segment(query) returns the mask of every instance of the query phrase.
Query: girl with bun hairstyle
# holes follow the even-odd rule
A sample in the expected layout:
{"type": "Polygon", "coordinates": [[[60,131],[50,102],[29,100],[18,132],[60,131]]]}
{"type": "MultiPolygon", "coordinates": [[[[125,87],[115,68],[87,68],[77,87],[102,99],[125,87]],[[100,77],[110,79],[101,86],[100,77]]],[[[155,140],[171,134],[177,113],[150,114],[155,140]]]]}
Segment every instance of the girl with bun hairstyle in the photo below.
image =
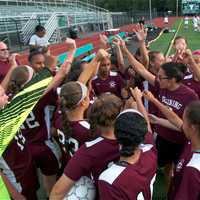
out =
{"type": "Polygon", "coordinates": [[[145,110],[141,100],[142,93],[137,89],[131,90],[133,95],[136,100],[138,110],[132,109],[127,109],[120,113],[116,119],[114,133],[118,142],[120,146],[120,159],[107,169],[100,175],[98,184],[99,188],[100,195],[100,199],[105,200],[115,200],[119,199],[123,200],[131,199],[129,200],[142,198],[148,200],[152,199],[152,194],[153,184],[155,180],[155,177],[157,165],[156,152],[155,148],[153,144],[153,140],[146,140],[146,135],[151,134],[148,127],[149,121],[145,110]],[[133,184],[130,184],[132,180],[134,181],[133,184]],[[137,111],[141,110],[142,112],[137,111]]]}

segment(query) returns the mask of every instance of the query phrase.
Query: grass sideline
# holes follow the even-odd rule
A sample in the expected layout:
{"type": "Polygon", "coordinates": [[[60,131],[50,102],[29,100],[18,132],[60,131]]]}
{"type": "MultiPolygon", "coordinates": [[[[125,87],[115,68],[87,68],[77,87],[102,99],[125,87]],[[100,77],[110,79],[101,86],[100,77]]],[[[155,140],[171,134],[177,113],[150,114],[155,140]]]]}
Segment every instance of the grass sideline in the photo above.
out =
{"type": "Polygon", "coordinates": [[[154,50],[163,52],[164,54],[168,54],[170,55],[174,53],[173,48],[170,48],[171,43],[174,38],[175,34],[177,35],[175,36],[184,36],[187,40],[188,44],[188,48],[189,48],[193,51],[197,49],[200,49],[200,32],[194,32],[191,18],[189,21],[189,26],[187,30],[184,26],[184,23],[181,23],[182,19],[178,19],[173,25],[171,29],[173,29],[178,30],[177,32],[173,33],[162,33],[162,35],[157,39],[153,42],[150,43],[150,50],[154,50]],[[169,51],[169,52],[166,51],[170,50],[169,51]],[[180,28],[179,26],[180,24],[180,28]],[[179,27],[179,30],[178,29],[179,27]]]}

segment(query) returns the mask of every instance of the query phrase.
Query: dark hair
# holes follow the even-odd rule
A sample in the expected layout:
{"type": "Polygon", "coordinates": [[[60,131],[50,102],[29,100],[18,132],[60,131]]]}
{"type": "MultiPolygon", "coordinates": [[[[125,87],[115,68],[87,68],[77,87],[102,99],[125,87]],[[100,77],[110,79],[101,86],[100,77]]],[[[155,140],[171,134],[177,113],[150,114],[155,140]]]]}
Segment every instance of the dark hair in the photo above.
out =
{"type": "Polygon", "coordinates": [[[175,78],[176,80],[176,82],[181,82],[183,79],[187,69],[186,65],[182,64],[183,63],[167,62],[169,63],[165,63],[161,65],[161,67],[165,72],[166,76],[170,79],[175,78]]]}
{"type": "Polygon", "coordinates": [[[36,51],[31,52],[28,57],[28,61],[31,63],[33,59],[33,57],[37,56],[38,55],[43,55],[44,56],[43,52],[39,51],[36,50],[36,51]]]}
{"type": "Polygon", "coordinates": [[[82,71],[81,64],[85,62],[79,61],[75,61],[77,62],[73,62],[72,65],[70,72],[68,73],[66,81],[77,81],[79,77],[83,70],[82,71]]]}
{"type": "Polygon", "coordinates": [[[27,66],[18,66],[17,68],[13,69],[12,73],[11,74],[10,81],[8,87],[8,92],[11,99],[14,95],[15,95],[21,90],[23,85],[25,84],[29,77],[29,73],[27,68],[25,67],[27,66]]]}
{"type": "Polygon", "coordinates": [[[45,31],[45,30],[44,26],[40,25],[37,25],[35,28],[35,32],[45,31]]]}
{"type": "Polygon", "coordinates": [[[175,44],[177,40],[182,39],[184,39],[186,43],[187,44],[188,44],[187,39],[183,36],[177,36],[174,40],[173,44],[175,44]]]}
{"type": "Polygon", "coordinates": [[[90,128],[93,133],[99,128],[109,128],[114,126],[114,123],[117,116],[120,112],[122,106],[122,102],[120,98],[112,94],[102,94],[94,103],[90,108],[89,113],[89,118],[90,128]]]}
{"type": "Polygon", "coordinates": [[[72,110],[76,108],[77,104],[80,100],[82,95],[82,91],[80,85],[76,82],[72,82],[72,81],[67,83],[62,86],[60,95],[61,99],[61,103],[62,121],[62,130],[63,132],[66,136],[68,138],[70,137],[72,133],[72,128],[71,130],[70,123],[68,117],[66,113],[67,111],[72,110]]]}
{"type": "Polygon", "coordinates": [[[199,132],[199,138],[200,136],[200,101],[198,100],[199,101],[194,101],[189,104],[186,108],[186,118],[188,119],[189,123],[196,126],[199,132]]]}
{"type": "Polygon", "coordinates": [[[44,54],[48,52],[48,47],[44,46],[31,46],[29,52],[30,53],[36,52],[40,52],[44,54]]]}
{"type": "Polygon", "coordinates": [[[121,146],[120,153],[121,156],[128,157],[133,155],[136,149],[144,140],[146,134],[148,130],[147,127],[147,123],[143,117],[136,113],[132,112],[129,112],[122,114],[116,119],[114,133],[116,137],[118,142],[121,146]]]}

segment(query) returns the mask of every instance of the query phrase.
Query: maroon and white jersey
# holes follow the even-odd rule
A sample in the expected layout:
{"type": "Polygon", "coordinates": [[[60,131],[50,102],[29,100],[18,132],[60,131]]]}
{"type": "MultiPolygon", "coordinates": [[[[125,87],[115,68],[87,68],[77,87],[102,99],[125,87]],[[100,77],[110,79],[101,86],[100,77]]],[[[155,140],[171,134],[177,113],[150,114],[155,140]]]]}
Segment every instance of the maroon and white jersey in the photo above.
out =
{"type": "MultiPolygon", "coordinates": [[[[159,82],[157,81],[156,80],[155,85],[156,96],[158,96],[158,99],[170,109],[174,111],[181,119],[185,108],[189,103],[193,101],[198,100],[198,97],[196,93],[192,90],[183,84],[181,84],[179,88],[174,91],[170,91],[166,89],[160,89],[159,82]]],[[[160,136],[169,141],[175,143],[179,144],[183,144],[187,141],[186,137],[182,133],[157,125],[155,130],[160,136]]],[[[165,118],[165,117],[159,110],[157,114],[159,116],[157,117],[165,118]]]]}
{"type": "Polygon", "coordinates": [[[153,184],[155,180],[157,165],[157,158],[155,149],[152,144],[140,144],[141,154],[139,160],[134,164],[130,164],[126,162],[119,162],[113,165],[107,169],[100,175],[98,183],[100,199],[105,200],[134,200],[139,199],[151,200],[153,191],[153,184]]]}
{"type": "Polygon", "coordinates": [[[187,76],[186,75],[183,81],[184,84],[194,91],[195,91],[195,92],[198,96],[200,99],[200,81],[196,81],[193,79],[193,75],[191,74],[187,76]]]}
{"type": "Polygon", "coordinates": [[[112,72],[111,70],[109,77],[105,80],[100,79],[98,76],[94,77],[94,79],[92,81],[92,87],[96,96],[98,96],[102,94],[103,93],[110,93],[114,94],[119,97],[121,97],[121,91],[124,86],[123,80],[120,75],[116,72],[112,72]]]}
{"type": "Polygon", "coordinates": [[[200,198],[200,152],[192,152],[192,156],[188,163],[186,165],[183,171],[182,179],[179,188],[175,197],[175,200],[199,200],[200,198]]]}
{"type": "Polygon", "coordinates": [[[30,144],[43,142],[51,137],[50,133],[51,121],[53,114],[57,104],[57,95],[55,91],[51,90],[51,91],[41,98],[37,104],[27,118],[21,127],[23,134],[26,138],[28,143],[30,144]]]}
{"type": "Polygon", "coordinates": [[[94,140],[89,142],[87,142],[78,149],[78,150],[70,160],[65,168],[64,173],[65,175],[74,181],[78,181],[82,176],[87,176],[91,175],[91,177],[95,182],[96,186],[99,175],[101,174],[101,172],[107,168],[108,164],[119,159],[119,146],[116,140],[113,140],[101,137],[99,137],[94,140]]]}
{"type": "Polygon", "coordinates": [[[20,130],[15,136],[0,158],[0,169],[6,176],[19,193],[20,192],[27,191],[24,193],[28,193],[26,192],[31,189],[36,192],[38,185],[38,184],[35,165],[33,163],[32,159],[31,154],[28,147],[27,146],[26,140],[20,130]]]}
{"type": "Polygon", "coordinates": [[[174,199],[182,180],[184,170],[187,164],[191,158],[192,157],[191,144],[189,141],[184,147],[183,151],[178,161],[174,171],[174,175],[172,179],[171,178],[170,188],[168,194],[168,199],[170,200],[174,200],[174,199]]]}
{"type": "MultiPolygon", "coordinates": [[[[81,176],[84,176],[91,175],[95,182],[96,184],[100,174],[103,170],[107,168],[108,164],[118,160],[119,158],[119,146],[117,140],[113,140],[102,137],[99,137],[94,140],[87,142],[78,149],[78,150],[70,160],[65,168],[64,173],[64,174],[70,178],[75,181],[78,181],[81,176]]],[[[149,142],[153,145],[153,137],[152,133],[147,133],[145,137],[145,143],[149,142]]]]}
{"type": "Polygon", "coordinates": [[[74,121],[68,123],[70,123],[71,131],[72,131],[71,136],[68,140],[65,135],[62,131],[62,123],[61,114],[57,111],[55,117],[56,115],[56,119],[54,123],[54,127],[57,129],[58,139],[59,137],[59,142],[61,145],[61,146],[65,153],[69,153],[69,154],[71,158],[74,154],[79,148],[82,145],[86,142],[91,140],[95,138],[93,137],[92,136],[90,130],[90,125],[86,120],[74,121]]]}

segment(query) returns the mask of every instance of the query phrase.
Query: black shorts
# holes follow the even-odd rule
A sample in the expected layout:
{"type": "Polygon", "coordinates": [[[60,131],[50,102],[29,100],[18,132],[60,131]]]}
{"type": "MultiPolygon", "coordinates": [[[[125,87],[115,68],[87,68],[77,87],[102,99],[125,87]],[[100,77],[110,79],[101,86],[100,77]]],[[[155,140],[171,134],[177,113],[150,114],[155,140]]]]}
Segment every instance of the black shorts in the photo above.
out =
{"type": "Polygon", "coordinates": [[[158,161],[158,165],[159,167],[163,167],[167,164],[168,164],[172,163],[177,164],[179,158],[183,150],[184,146],[184,144],[179,144],[171,142],[165,139],[158,135],[156,139],[156,145],[158,157],[157,159],[158,161]]]}

